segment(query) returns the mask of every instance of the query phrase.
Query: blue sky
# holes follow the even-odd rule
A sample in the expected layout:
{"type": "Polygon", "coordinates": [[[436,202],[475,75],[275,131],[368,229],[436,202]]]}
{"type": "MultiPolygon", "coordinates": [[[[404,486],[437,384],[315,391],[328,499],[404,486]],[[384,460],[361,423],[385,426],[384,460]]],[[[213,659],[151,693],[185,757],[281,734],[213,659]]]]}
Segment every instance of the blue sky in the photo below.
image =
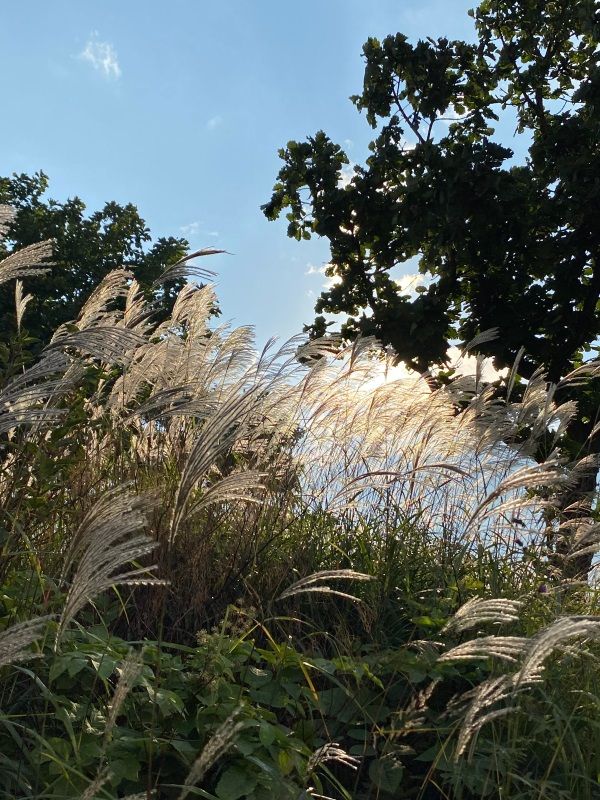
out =
{"type": "Polygon", "coordinates": [[[192,246],[221,246],[235,255],[214,257],[210,266],[218,271],[218,291],[224,319],[255,326],[259,343],[273,334],[287,339],[313,318],[314,299],[320,293],[323,277],[317,271],[329,257],[326,241],[299,243],[286,239],[285,222],[268,223],[259,208],[268,198],[280,165],[276,151],[290,139],[300,139],[321,129],[346,148],[352,161],[363,161],[371,130],[347,98],[361,89],[363,69],[361,48],[366,38],[400,31],[415,39],[430,35],[472,39],[471,0],[272,0],[169,0],[101,0],[21,0],[3,4],[0,13],[0,73],[4,123],[0,128],[0,175],[42,169],[50,176],[52,196],[59,200],[79,194],[93,211],[109,199],[136,204],[154,235],[186,235],[192,246]]]}

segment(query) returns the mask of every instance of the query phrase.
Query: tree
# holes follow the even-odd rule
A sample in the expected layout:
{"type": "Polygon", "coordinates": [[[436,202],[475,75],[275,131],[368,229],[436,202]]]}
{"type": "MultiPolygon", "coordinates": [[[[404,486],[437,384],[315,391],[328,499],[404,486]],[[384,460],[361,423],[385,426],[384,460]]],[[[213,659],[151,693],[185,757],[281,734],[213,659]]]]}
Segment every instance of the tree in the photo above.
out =
{"type": "MultiPolygon", "coordinates": [[[[318,299],[316,312],[350,314],[341,331],[345,336],[374,335],[397,352],[399,360],[420,371],[445,361],[450,340],[467,341],[486,329],[498,328],[498,338],[481,344],[480,351],[494,357],[497,368],[511,365],[524,349],[517,371],[526,379],[541,365],[555,382],[581,363],[600,335],[600,50],[600,9],[596,0],[484,0],[473,13],[477,38],[473,43],[430,38],[412,45],[403,34],[368,40],[363,50],[366,63],[363,92],[351,99],[376,131],[365,166],[357,166],[347,186],[340,178],[349,156],[321,131],[303,142],[292,141],[279,153],[284,162],[270,200],[262,209],[271,220],[287,209],[288,235],[300,239],[316,234],[328,238],[332,252],[329,272],[340,280],[318,299]],[[400,291],[392,270],[414,258],[428,282],[413,298],[400,291]],[[510,148],[495,139],[495,124],[503,114],[513,121],[528,154],[519,163],[510,148]]],[[[578,394],[579,410],[564,445],[580,448],[596,422],[598,392],[594,385],[578,394]]],[[[328,323],[319,315],[310,331],[323,334],[328,323]]],[[[580,485],[589,493],[595,484],[595,474],[580,485]]]]}
{"type": "MultiPolygon", "coordinates": [[[[78,196],[61,203],[43,198],[48,188],[48,178],[42,171],[30,176],[23,174],[0,179],[0,203],[10,205],[17,213],[9,228],[7,239],[0,244],[0,258],[33,243],[53,239],[53,265],[50,274],[24,281],[32,296],[26,315],[26,327],[31,351],[35,352],[48,342],[55,329],[61,324],[76,318],[86,299],[107,273],[114,269],[123,267],[131,270],[141,285],[147,290],[165,267],[180,258],[189,248],[184,238],[159,238],[150,248],[151,237],[146,224],[133,204],[122,206],[114,202],[107,202],[102,209],[86,216],[86,206],[78,196]]],[[[14,305],[14,285],[6,284],[0,288],[0,346],[7,346],[16,332],[14,305]]],[[[159,306],[159,313],[167,314],[174,300],[178,287],[176,281],[165,285],[159,306]]]]}

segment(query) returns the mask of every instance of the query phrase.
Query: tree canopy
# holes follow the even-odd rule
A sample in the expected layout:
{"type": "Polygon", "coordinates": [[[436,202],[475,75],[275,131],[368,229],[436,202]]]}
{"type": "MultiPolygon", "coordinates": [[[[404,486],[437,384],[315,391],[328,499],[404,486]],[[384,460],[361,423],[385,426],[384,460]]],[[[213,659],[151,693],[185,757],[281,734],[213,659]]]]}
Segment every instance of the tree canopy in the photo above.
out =
{"type": "MultiPolygon", "coordinates": [[[[497,327],[499,336],[479,347],[499,368],[512,364],[523,346],[519,370],[526,377],[543,364],[552,380],[557,380],[578,363],[600,334],[600,225],[600,70],[599,65],[600,11],[596,0],[483,0],[473,14],[476,36],[473,42],[428,39],[412,44],[401,33],[367,41],[363,50],[366,64],[363,91],[351,100],[376,132],[365,166],[355,166],[350,182],[341,179],[350,161],[347,154],[322,131],[302,142],[292,141],[279,153],[284,162],[264,213],[273,220],[286,211],[291,238],[310,238],[314,233],[329,240],[332,257],[327,271],[338,280],[319,297],[316,313],[349,315],[341,330],[346,337],[373,335],[394,348],[401,360],[420,371],[445,361],[450,340],[468,341],[481,331],[497,327]],[[425,283],[412,295],[400,289],[393,270],[415,258],[425,283]],[[522,160],[496,134],[495,125],[505,114],[513,123],[528,153],[522,160]]],[[[310,330],[322,335],[328,323],[319,315],[310,330]]]]}
{"type": "MultiPolygon", "coordinates": [[[[80,198],[74,197],[63,203],[44,198],[48,188],[48,178],[42,171],[30,176],[23,174],[0,178],[0,203],[9,205],[17,212],[8,230],[8,238],[0,243],[0,257],[31,244],[49,239],[53,240],[52,268],[49,274],[24,281],[32,296],[25,322],[31,350],[35,351],[47,343],[54,330],[61,324],[75,319],[89,295],[107,273],[116,268],[130,269],[140,284],[148,290],[166,266],[180,258],[189,248],[184,238],[158,238],[153,244],[148,227],[133,204],[121,205],[113,201],[107,202],[101,210],[86,214],[86,206],[80,198]]],[[[0,345],[6,346],[16,332],[14,286],[6,283],[0,289],[0,345]]],[[[161,312],[166,314],[175,297],[177,284],[173,282],[165,285],[160,301],[161,312]]]]}

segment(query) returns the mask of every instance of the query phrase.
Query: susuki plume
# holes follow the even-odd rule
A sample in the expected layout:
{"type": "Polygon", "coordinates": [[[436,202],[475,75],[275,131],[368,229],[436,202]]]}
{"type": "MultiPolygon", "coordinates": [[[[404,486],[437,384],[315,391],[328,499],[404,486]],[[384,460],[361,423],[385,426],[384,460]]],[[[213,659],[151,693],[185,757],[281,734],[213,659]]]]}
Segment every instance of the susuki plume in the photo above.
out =
{"type": "Polygon", "coordinates": [[[15,283],[15,303],[16,313],[17,329],[20,333],[24,313],[28,304],[33,298],[32,294],[23,295],[23,285],[21,280],[17,279],[15,283]]]}
{"type": "Polygon", "coordinates": [[[77,320],[77,327],[81,330],[88,328],[96,324],[104,324],[111,311],[110,307],[116,299],[128,296],[133,280],[133,272],[123,269],[115,269],[108,273],[90,295],[84,305],[77,320]]]}
{"type": "Polygon", "coordinates": [[[358,581],[369,581],[374,580],[374,577],[351,569],[338,569],[334,570],[321,571],[308,576],[297,581],[290,586],[280,595],[278,599],[284,599],[298,594],[311,592],[336,595],[350,600],[356,602],[357,598],[351,594],[331,588],[325,581],[335,580],[358,581]]]}
{"type": "Polygon", "coordinates": [[[201,780],[214,763],[233,746],[243,726],[243,722],[238,719],[241,709],[237,708],[229,716],[215,731],[201,752],[192,765],[179,796],[177,800],[184,800],[201,780]]]}
{"type": "Polygon", "coordinates": [[[212,271],[207,269],[201,268],[197,265],[190,263],[193,259],[222,253],[226,251],[212,248],[204,248],[186,255],[165,270],[154,284],[153,289],[167,282],[182,279],[196,278],[202,280],[212,279],[216,274],[212,271]]]}
{"type": "Polygon", "coordinates": [[[125,700],[132,688],[135,681],[141,673],[142,667],[142,663],[139,653],[130,652],[120,668],[118,681],[112,698],[109,705],[108,713],[104,731],[104,743],[108,742],[112,735],[119,714],[125,700]]]}
{"type": "MultiPolygon", "coordinates": [[[[453,662],[494,658],[506,664],[506,669],[514,665],[515,671],[492,677],[484,681],[472,691],[456,700],[460,703],[466,703],[459,731],[455,752],[455,758],[462,756],[469,745],[473,748],[478,734],[486,724],[508,714],[518,711],[517,701],[520,696],[542,681],[546,662],[553,656],[560,656],[565,652],[571,655],[585,653],[582,649],[575,651],[572,647],[573,641],[597,640],[600,636],[600,617],[575,617],[571,616],[558,619],[531,637],[493,635],[474,638],[451,648],[438,657],[438,662],[453,662]]],[[[481,622],[515,622],[522,604],[506,600],[478,600],[474,599],[463,606],[442,632],[457,633],[473,627],[481,622]]]]}
{"type": "Polygon", "coordinates": [[[498,677],[491,678],[483,682],[463,698],[470,700],[469,706],[462,722],[456,744],[454,756],[457,761],[462,756],[469,745],[474,746],[478,733],[488,723],[515,711],[515,707],[509,703],[501,708],[493,708],[499,704],[505,702],[513,696],[513,683],[510,676],[503,675],[498,677]]]}
{"type": "Polygon", "coordinates": [[[454,661],[495,658],[515,663],[524,652],[529,641],[524,637],[504,636],[494,636],[482,637],[467,641],[446,652],[439,657],[438,661],[454,661]]]}
{"type": "Polygon", "coordinates": [[[15,211],[10,205],[0,204],[0,238],[3,238],[6,234],[9,227],[16,215],[15,211]]]}
{"type": "Polygon", "coordinates": [[[519,671],[515,677],[515,686],[541,681],[543,668],[546,661],[553,653],[559,653],[570,642],[578,640],[600,639],[600,617],[564,617],[558,619],[550,625],[540,631],[530,640],[519,671]]]}
{"type": "Polygon", "coordinates": [[[43,275],[50,271],[51,264],[49,260],[52,256],[52,241],[46,241],[29,245],[11,254],[0,262],[0,284],[4,283],[13,279],[43,275]]]}
{"type": "Polygon", "coordinates": [[[65,557],[63,571],[63,580],[70,583],[60,620],[57,640],[69,623],[87,603],[114,585],[136,585],[161,583],[158,579],[150,577],[151,567],[129,568],[132,562],[152,552],[157,544],[140,530],[145,526],[152,503],[150,496],[133,496],[127,489],[119,488],[104,493],[86,515],[75,534],[65,557]]]}
{"type": "Polygon", "coordinates": [[[310,775],[319,765],[329,762],[335,762],[349,767],[356,771],[361,760],[349,754],[335,742],[329,742],[316,749],[311,755],[307,763],[306,771],[310,775]]]}
{"type": "Polygon", "coordinates": [[[474,597],[461,606],[445,626],[442,632],[461,632],[482,624],[506,624],[518,621],[521,608],[523,604],[519,601],[498,598],[494,599],[484,599],[474,597]]]}
{"type": "Polygon", "coordinates": [[[118,326],[102,326],[71,333],[63,332],[54,338],[52,342],[47,349],[47,353],[56,348],[66,349],[73,348],[83,354],[109,364],[127,364],[131,352],[144,343],[143,338],[137,332],[118,326]]]}
{"type": "Polygon", "coordinates": [[[50,618],[49,616],[35,618],[13,625],[0,633],[0,667],[31,659],[36,655],[31,649],[31,645],[42,636],[44,629],[50,618]]]}

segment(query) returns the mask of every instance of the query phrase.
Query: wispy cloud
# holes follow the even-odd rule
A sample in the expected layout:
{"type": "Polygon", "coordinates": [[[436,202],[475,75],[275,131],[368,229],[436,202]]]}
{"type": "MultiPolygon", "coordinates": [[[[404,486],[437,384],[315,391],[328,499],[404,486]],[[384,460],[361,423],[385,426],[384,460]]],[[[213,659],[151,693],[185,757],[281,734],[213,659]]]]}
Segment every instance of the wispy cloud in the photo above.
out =
{"type": "Polygon", "coordinates": [[[186,237],[191,237],[197,235],[200,229],[200,221],[194,221],[188,224],[180,226],[179,230],[186,237]]]}
{"type": "Polygon", "coordinates": [[[305,271],[305,275],[315,275],[317,274],[324,275],[325,273],[326,266],[318,267],[308,262],[307,266],[307,270],[305,271]]]}
{"type": "Polygon", "coordinates": [[[321,288],[325,290],[329,290],[335,285],[341,282],[341,277],[337,275],[329,276],[326,275],[326,271],[332,264],[327,263],[320,267],[318,267],[308,262],[305,275],[310,276],[315,275],[319,275],[325,278],[324,282],[322,284],[321,288]]]}
{"type": "Polygon", "coordinates": [[[223,119],[221,115],[215,115],[208,120],[206,124],[206,130],[213,130],[217,128],[222,125],[223,119]]]}
{"type": "Polygon", "coordinates": [[[94,31],[88,40],[83,50],[79,55],[80,59],[89,63],[95,70],[99,72],[106,78],[110,80],[116,80],[120,78],[121,74],[121,69],[118,60],[117,54],[114,48],[110,43],[98,40],[98,33],[94,31]]]}
{"type": "Polygon", "coordinates": [[[179,227],[179,231],[188,239],[192,239],[199,236],[215,238],[219,238],[220,234],[218,230],[206,230],[202,228],[202,221],[194,221],[190,223],[179,227]]]}

